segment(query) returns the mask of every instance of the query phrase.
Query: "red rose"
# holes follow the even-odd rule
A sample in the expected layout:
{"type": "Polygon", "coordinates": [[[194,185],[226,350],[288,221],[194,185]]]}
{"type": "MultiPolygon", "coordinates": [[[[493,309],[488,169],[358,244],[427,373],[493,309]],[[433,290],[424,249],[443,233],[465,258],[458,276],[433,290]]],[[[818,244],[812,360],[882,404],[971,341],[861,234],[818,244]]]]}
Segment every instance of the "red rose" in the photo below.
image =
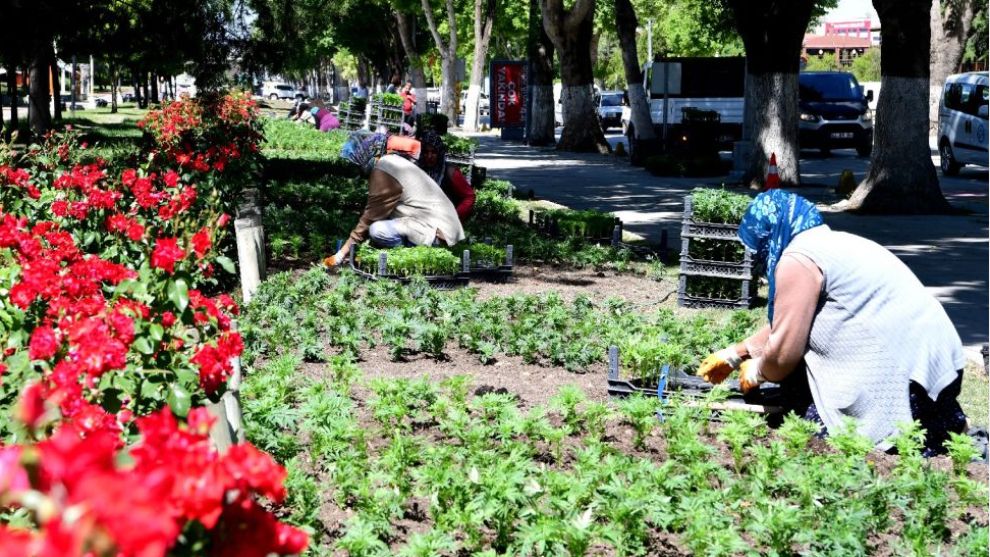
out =
{"type": "Polygon", "coordinates": [[[54,356],[57,352],[60,345],[55,332],[51,327],[43,326],[35,329],[32,333],[29,345],[29,354],[32,360],[45,360],[54,356]]]}
{"type": "Polygon", "coordinates": [[[176,262],[180,260],[185,256],[185,252],[178,246],[178,240],[175,238],[157,238],[155,246],[151,258],[151,265],[156,268],[164,270],[170,274],[174,273],[174,267],[176,262]]]}
{"type": "Polygon", "coordinates": [[[176,317],[173,312],[168,311],[162,312],[161,319],[162,325],[167,328],[172,326],[176,322],[176,317]]]}
{"type": "Polygon", "coordinates": [[[204,258],[211,246],[211,240],[209,232],[206,227],[203,227],[191,237],[191,245],[193,250],[199,259],[204,258]]]}

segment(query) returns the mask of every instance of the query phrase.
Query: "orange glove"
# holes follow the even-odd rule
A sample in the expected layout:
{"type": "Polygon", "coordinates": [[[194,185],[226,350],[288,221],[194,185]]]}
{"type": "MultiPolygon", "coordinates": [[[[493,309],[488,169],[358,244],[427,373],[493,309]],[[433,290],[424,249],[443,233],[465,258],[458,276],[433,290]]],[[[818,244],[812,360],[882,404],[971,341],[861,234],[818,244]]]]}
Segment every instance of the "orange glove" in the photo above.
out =
{"type": "Polygon", "coordinates": [[[741,360],[733,347],[729,347],[708,356],[703,360],[696,374],[706,381],[713,384],[721,383],[731,372],[739,367],[741,360]]]}
{"type": "Polygon", "coordinates": [[[745,395],[754,389],[758,389],[760,385],[766,381],[760,369],[762,362],[762,358],[753,358],[742,363],[739,369],[739,378],[740,388],[745,395]]]}
{"type": "Polygon", "coordinates": [[[327,267],[332,268],[337,266],[336,257],[337,256],[333,255],[327,257],[323,259],[323,264],[327,267]]]}

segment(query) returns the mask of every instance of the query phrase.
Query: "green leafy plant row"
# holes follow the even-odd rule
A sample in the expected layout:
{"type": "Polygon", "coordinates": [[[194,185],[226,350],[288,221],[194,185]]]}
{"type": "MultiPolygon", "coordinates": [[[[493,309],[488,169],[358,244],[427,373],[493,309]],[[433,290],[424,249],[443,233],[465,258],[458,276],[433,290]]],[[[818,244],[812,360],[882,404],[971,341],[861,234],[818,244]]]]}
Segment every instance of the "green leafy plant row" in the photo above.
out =
{"type": "Polygon", "coordinates": [[[539,211],[535,216],[538,225],[545,228],[553,228],[556,232],[565,237],[576,238],[590,238],[599,239],[611,237],[616,224],[614,214],[593,210],[584,210],[576,211],[560,209],[539,211]]]}
{"type": "Polygon", "coordinates": [[[385,249],[377,249],[362,243],[357,249],[355,257],[355,264],[362,270],[369,273],[377,274],[379,269],[379,256],[384,253],[387,257],[387,274],[407,277],[415,275],[422,276],[448,276],[456,273],[460,270],[461,260],[447,248],[422,246],[385,249]]]}
{"type": "Polygon", "coordinates": [[[377,93],[372,95],[372,102],[381,104],[394,106],[403,104],[403,98],[401,95],[394,93],[377,93]]]}
{"type": "Polygon", "coordinates": [[[633,397],[611,405],[591,400],[577,387],[562,387],[546,405],[526,406],[510,393],[473,394],[470,378],[366,379],[351,360],[338,357],[317,372],[303,373],[299,359],[282,356],[247,374],[243,395],[247,423],[249,439],[286,462],[289,497],[282,511],[285,520],[311,532],[310,556],[340,553],[356,556],[553,555],[655,555],[659,538],[671,552],[700,555],[985,555],[987,481],[966,471],[975,450],[969,437],[956,436],[948,444],[952,466],[934,466],[919,455],[921,431],[907,424],[894,439],[900,457],[870,453],[873,444],[848,426],[821,442],[814,439],[819,426],[790,415],[776,431],[751,412],[726,412],[717,416],[706,405],[720,401],[723,391],[715,390],[701,406],[683,404],[676,398],[660,408],[656,399],[633,397]],[[327,509],[342,518],[323,521],[327,509]]]}
{"type": "Polygon", "coordinates": [[[727,191],[723,189],[705,188],[698,188],[691,191],[691,201],[693,213],[693,219],[697,222],[703,222],[733,224],[738,224],[741,220],[752,199],[747,195],[727,191]]]}

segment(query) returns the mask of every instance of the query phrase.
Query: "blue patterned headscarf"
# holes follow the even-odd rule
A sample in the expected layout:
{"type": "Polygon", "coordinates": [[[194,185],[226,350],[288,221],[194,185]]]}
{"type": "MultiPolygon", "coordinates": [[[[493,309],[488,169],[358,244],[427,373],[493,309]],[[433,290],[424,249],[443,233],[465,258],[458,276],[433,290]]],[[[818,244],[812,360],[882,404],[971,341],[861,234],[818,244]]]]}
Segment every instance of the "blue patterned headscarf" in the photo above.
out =
{"type": "Polygon", "coordinates": [[[370,134],[362,132],[353,132],[341,149],[341,156],[345,159],[359,167],[365,175],[369,174],[377,162],[386,152],[388,135],[379,133],[370,134]]]}
{"type": "Polygon", "coordinates": [[[823,220],[819,212],[811,202],[798,195],[775,189],[759,194],[751,203],[741,221],[739,232],[739,238],[747,247],[755,252],[757,262],[765,262],[769,288],[768,319],[773,322],[775,287],[775,270],[784,250],[795,236],[806,230],[823,224],[823,220]]]}

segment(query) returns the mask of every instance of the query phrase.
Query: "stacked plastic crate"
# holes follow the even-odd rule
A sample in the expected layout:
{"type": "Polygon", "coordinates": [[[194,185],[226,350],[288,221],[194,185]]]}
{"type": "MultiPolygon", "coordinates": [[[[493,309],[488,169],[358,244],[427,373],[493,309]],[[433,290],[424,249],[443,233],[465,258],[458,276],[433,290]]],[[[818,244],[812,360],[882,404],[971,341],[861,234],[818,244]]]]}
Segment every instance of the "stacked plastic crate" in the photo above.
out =
{"type": "Polygon", "coordinates": [[[738,238],[739,224],[703,222],[695,219],[690,194],[685,199],[681,236],[682,241],[678,302],[680,306],[695,308],[751,308],[757,291],[754,277],[752,252],[745,247],[738,238]]]}

